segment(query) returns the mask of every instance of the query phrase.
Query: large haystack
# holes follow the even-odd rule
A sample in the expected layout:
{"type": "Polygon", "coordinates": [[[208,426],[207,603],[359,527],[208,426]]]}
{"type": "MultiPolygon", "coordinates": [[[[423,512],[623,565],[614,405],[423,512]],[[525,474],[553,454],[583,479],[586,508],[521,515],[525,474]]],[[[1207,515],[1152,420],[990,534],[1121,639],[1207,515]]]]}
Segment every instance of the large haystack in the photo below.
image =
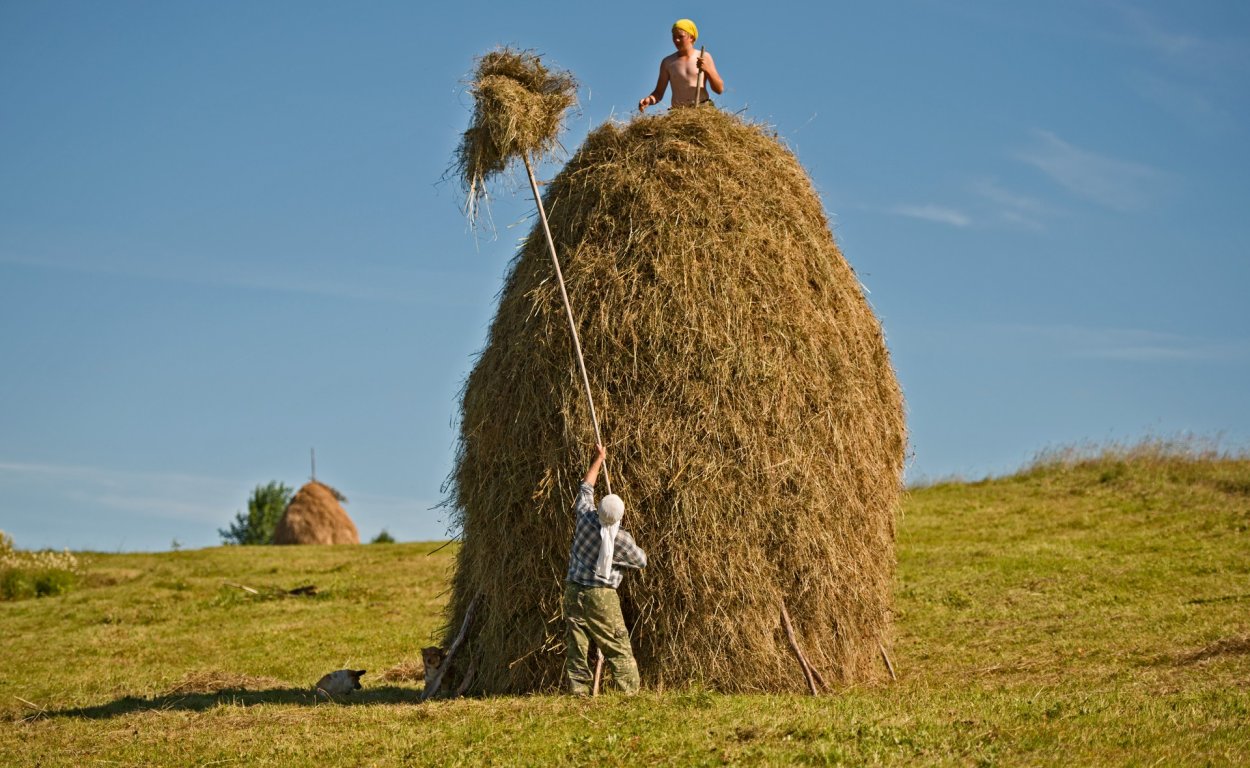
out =
{"type": "Polygon", "coordinates": [[[339,503],[340,496],[333,488],[314,480],[303,486],[293,498],[275,528],[273,540],[274,544],[360,544],[357,528],[339,503]]]}
{"type": "MultiPolygon", "coordinates": [[[[670,687],[695,682],[725,691],[806,691],[806,682],[780,622],[783,602],[793,619],[799,642],[819,674],[831,684],[876,680],[886,674],[880,650],[889,646],[895,522],[905,444],[902,400],[878,323],[833,239],[820,202],[798,161],[768,131],[713,108],[683,110],[596,129],[547,190],[546,204],[574,307],[606,442],[613,489],[627,501],[625,525],[651,556],[647,570],[627,577],[621,594],[645,686],[670,687]]],[[[573,525],[570,504],[594,442],[571,342],[541,230],[536,227],[511,267],[487,344],[465,385],[451,499],[463,530],[449,614],[448,640],[458,632],[469,604],[480,594],[467,645],[455,666],[477,668],[473,689],[489,692],[551,690],[560,686],[563,651],[560,601],[573,525]]]]}

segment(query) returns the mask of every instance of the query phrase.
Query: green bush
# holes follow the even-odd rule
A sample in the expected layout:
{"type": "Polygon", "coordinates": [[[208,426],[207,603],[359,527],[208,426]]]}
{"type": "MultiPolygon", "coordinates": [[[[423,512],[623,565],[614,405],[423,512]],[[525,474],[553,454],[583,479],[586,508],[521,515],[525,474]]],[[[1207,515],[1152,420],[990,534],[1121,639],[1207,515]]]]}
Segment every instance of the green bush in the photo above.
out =
{"type": "Polygon", "coordinates": [[[384,529],[375,537],[374,537],[370,543],[377,544],[392,543],[396,542],[395,538],[384,529]]]}
{"type": "Polygon", "coordinates": [[[49,550],[34,552],[15,549],[12,538],[0,530],[0,600],[15,600],[64,594],[77,585],[81,571],[77,558],[69,551],[57,552],[49,550]]]}
{"type": "Polygon", "coordinates": [[[242,512],[236,513],[235,519],[228,529],[218,529],[219,534],[224,544],[249,545],[268,544],[272,542],[273,533],[293,494],[293,489],[275,480],[264,486],[256,486],[248,502],[248,510],[246,517],[242,512]]]}

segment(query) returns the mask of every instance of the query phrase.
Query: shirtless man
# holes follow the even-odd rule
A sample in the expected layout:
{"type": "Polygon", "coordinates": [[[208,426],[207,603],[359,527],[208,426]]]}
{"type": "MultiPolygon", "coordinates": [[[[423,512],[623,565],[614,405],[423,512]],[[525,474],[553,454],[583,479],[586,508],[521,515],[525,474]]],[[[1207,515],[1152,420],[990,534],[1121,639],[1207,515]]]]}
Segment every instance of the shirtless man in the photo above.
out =
{"type": "Polygon", "coordinates": [[[711,103],[705,87],[709,85],[718,95],[724,92],[724,82],[717,71],[711,55],[705,52],[701,55],[694,49],[698,33],[695,23],[688,19],[681,19],[674,23],[672,30],[672,40],[677,51],[661,60],[659,76],[655,90],[638,102],[640,112],[657,103],[663,96],[670,83],[672,87],[671,107],[695,106],[697,92],[699,103],[711,103]],[[700,92],[698,81],[700,71],[704,76],[704,87],[700,92]]]}

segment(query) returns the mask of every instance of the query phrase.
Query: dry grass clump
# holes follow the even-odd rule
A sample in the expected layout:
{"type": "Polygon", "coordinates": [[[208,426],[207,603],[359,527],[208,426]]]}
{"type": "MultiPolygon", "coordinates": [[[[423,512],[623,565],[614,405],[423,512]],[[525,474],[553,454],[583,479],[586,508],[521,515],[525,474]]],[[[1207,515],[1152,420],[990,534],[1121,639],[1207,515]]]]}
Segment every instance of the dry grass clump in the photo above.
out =
{"type": "MultiPolygon", "coordinates": [[[[613,489],[626,500],[625,525],[649,553],[651,567],[626,579],[621,596],[645,686],[663,688],[695,682],[724,691],[805,690],[806,685],[779,618],[784,601],[808,659],[827,682],[844,683],[882,679],[881,645],[889,647],[895,525],[905,441],[902,399],[880,328],[855,275],[834,242],[820,201],[800,164],[768,130],[714,109],[687,109],[596,129],[546,191],[551,230],[561,254],[609,455],[613,489]]],[[[467,647],[454,666],[478,668],[473,689],[497,693],[553,689],[560,684],[564,648],[560,601],[573,525],[570,508],[593,438],[568,330],[540,229],[533,231],[510,268],[486,345],[465,385],[450,500],[462,531],[446,638],[454,637],[471,602],[480,595],[467,647]]]]}
{"type": "Polygon", "coordinates": [[[1245,448],[1232,448],[1222,445],[1219,438],[1192,434],[1180,434],[1171,436],[1148,436],[1135,440],[1079,443],[1052,447],[1039,451],[1022,472],[1052,469],[1065,469],[1111,462],[1130,462],[1148,464],[1162,464],[1180,462],[1223,462],[1244,459],[1249,455],[1245,448]]]}
{"type": "Polygon", "coordinates": [[[535,160],[551,153],[558,145],[558,134],[564,113],[574,104],[577,84],[571,73],[549,70],[535,52],[500,48],[481,57],[468,86],[476,102],[471,125],[464,133],[455,157],[455,169],[468,193],[470,214],[474,209],[477,199],[485,193],[484,183],[526,154],[535,160]]]}
{"type": "Polygon", "coordinates": [[[224,691],[258,691],[284,687],[285,683],[272,677],[248,675],[218,670],[206,670],[189,673],[167,691],[165,695],[200,693],[214,694],[224,691]]]}
{"type": "Polygon", "coordinates": [[[274,530],[273,544],[359,544],[359,531],[338,502],[344,498],[336,489],[317,481],[311,481],[302,487],[292,499],[274,530]]]}
{"type": "Polygon", "coordinates": [[[420,659],[406,659],[393,666],[381,673],[379,679],[385,682],[416,682],[424,679],[424,665],[420,659]]]}

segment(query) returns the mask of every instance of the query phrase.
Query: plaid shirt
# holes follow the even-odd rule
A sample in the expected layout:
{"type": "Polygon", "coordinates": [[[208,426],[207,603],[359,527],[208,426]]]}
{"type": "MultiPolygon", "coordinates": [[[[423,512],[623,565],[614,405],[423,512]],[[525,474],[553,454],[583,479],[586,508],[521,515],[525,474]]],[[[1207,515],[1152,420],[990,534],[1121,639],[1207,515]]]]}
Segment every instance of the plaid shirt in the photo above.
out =
{"type": "Polygon", "coordinates": [[[593,499],[593,487],[583,482],[580,487],[574,509],[576,520],[567,576],[568,581],[584,586],[618,588],[623,578],[622,568],[642,569],[647,565],[647,556],[628,532],[619,529],[614,541],[614,552],[610,578],[606,581],[596,576],[595,569],[600,549],[600,525],[593,499]]]}

